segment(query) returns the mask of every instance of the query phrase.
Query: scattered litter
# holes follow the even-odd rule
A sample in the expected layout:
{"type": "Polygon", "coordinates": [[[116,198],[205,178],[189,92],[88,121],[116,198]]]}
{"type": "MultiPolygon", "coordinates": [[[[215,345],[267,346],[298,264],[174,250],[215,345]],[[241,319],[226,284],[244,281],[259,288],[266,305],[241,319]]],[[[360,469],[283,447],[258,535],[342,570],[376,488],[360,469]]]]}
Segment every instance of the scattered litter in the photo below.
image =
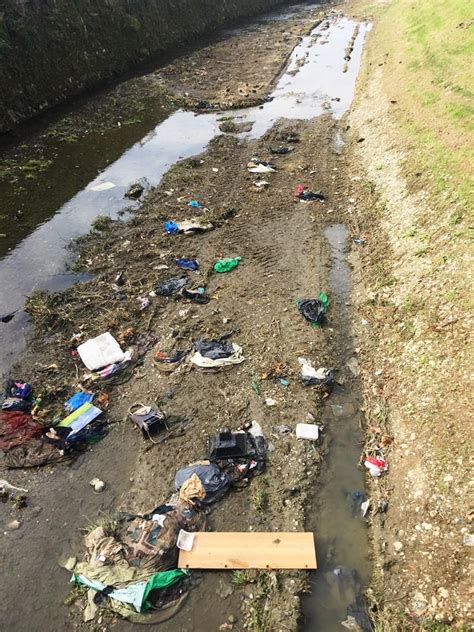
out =
{"type": "Polygon", "coordinates": [[[71,435],[75,434],[84,428],[102,414],[102,410],[94,406],[90,402],[86,402],[65,418],[58,424],[59,427],[66,428],[70,431],[68,438],[70,439],[71,435]]]}
{"type": "Polygon", "coordinates": [[[93,487],[95,493],[100,493],[104,491],[106,486],[104,482],[98,478],[94,478],[90,481],[89,485],[93,487]]]}
{"type": "Polygon", "coordinates": [[[150,301],[149,297],[145,296],[141,296],[136,298],[139,303],[139,307],[141,311],[142,311],[149,307],[150,303],[150,301]]]}
{"type": "Polygon", "coordinates": [[[385,513],[388,509],[389,504],[388,499],[384,498],[381,498],[378,503],[377,510],[377,512],[381,513],[385,513]]]}
{"type": "Polygon", "coordinates": [[[190,207],[195,208],[199,208],[203,206],[199,201],[195,200],[190,200],[187,205],[190,207]]]}
{"type": "Polygon", "coordinates": [[[299,439],[317,440],[319,436],[319,428],[316,424],[298,423],[296,426],[296,437],[299,439]]]}
{"type": "Polygon", "coordinates": [[[128,413],[129,417],[149,439],[153,441],[151,435],[163,430],[169,430],[165,413],[161,411],[141,403],[137,403],[130,406],[128,413]]]}
{"type": "Polygon", "coordinates": [[[474,535],[472,534],[464,534],[463,539],[463,544],[466,546],[474,546],[474,535]]]}
{"type": "Polygon", "coordinates": [[[31,385],[21,380],[14,379],[10,379],[5,382],[2,399],[2,403],[1,407],[3,411],[15,411],[30,412],[33,404],[33,397],[31,385]]]}
{"type": "Polygon", "coordinates": [[[145,186],[139,182],[136,182],[130,186],[128,190],[125,194],[125,197],[132,199],[139,199],[142,195],[145,189],[145,186]]]}
{"type": "Polygon", "coordinates": [[[242,257],[238,256],[234,258],[227,257],[229,258],[224,258],[217,261],[214,265],[214,270],[220,273],[229,272],[238,266],[242,258],[242,257]]]}
{"type": "Polygon", "coordinates": [[[182,529],[178,533],[177,547],[181,550],[187,551],[191,551],[193,547],[194,537],[195,539],[195,534],[186,531],[182,529]]]}
{"type": "Polygon", "coordinates": [[[176,277],[157,284],[153,291],[153,295],[167,296],[171,296],[176,293],[180,291],[189,281],[189,277],[176,277]]]}
{"type": "Polygon", "coordinates": [[[196,353],[189,359],[193,364],[202,369],[214,369],[239,364],[245,360],[242,348],[238,345],[234,343],[230,343],[219,341],[198,341],[195,345],[196,353]]]}
{"type": "Polygon", "coordinates": [[[357,238],[353,239],[354,243],[358,245],[365,245],[366,241],[365,239],[361,238],[357,238]]]}
{"type": "Polygon", "coordinates": [[[82,378],[85,380],[95,381],[107,378],[116,373],[121,371],[128,366],[132,358],[132,354],[130,350],[129,350],[124,353],[124,357],[122,361],[116,363],[110,364],[98,371],[95,371],[89,374],[87,374],[82,378]]]}
{"type": "Polygon", "coordinates": [[[120,346],[110,332],[107,332],[87,341],[79,346],[77,351],[83,363],[90,371],[94,371],[103,368],[104,366],[122,362],[126,357],[120,346]]]}
{"type": "Polygon", "coordinates": [[[180,222],[176,222],[172,220],[165,222],[164,227],[165,231],[169,234],[178,234],[176,233],[192,234],[205,232],[212,229],[213,227],[212,223],[203,220],[197,219],[193,219],[180,222]]]}
{"type": "Polygon", "coordinates": [[[252,186],[259,192],[260,192],[269,187],[269,182],[265,180],[257,180],[252,182],[252,186]]]}
{"type": "Polygon", "coordinates": [[[276,425],[272,428],[280,434],[291,434],[294,430],[289,426],[285,424],[279,424],[281,425],[276,425]]]}
{"type": "Polygon", "coordinates": [[[175,370],[182,362],[186,355],[186,351],[176,351],[173,356],[160,351],[157,351],[154,356],[154,358],[157,363],[159,370],[166,372],[171,372],[175,370]]]}
{"type": "Polygon", "coordinates": [[[180,294],[183,298],[188,299],[195,303],[200,304],[206,304],[210,302],[211,298],[205,294],[205,288],[200,287],[195,290],[190,290],[185,287],[181,290],[180,294]]]}
{"type": "Polygon", "coordinates": [[[277,405],[277,401],[274,399],[270,397],[267,397],[265,400],[266,405],[269,407],[273,407],[277,405]]]}
{"type": "Polygon", "coordinates": [[[231,481],[227,473],[220,468],[217,464],[213,463],[203,464],[199,463],[188,466],[177,471],[175,478],[175,488],[179,491],[184,483],[194,474],[198,477],[202,484],[206,493],[205,498],[201,500],[206,505],[217,501],[226,493],[231,483],[231,481]]]}
{"type": "Polygon", "coordinates": [[[366,517],[368,511],[370,507],[371,502],[370,499],[368,499],[362,503],[360,509],[361,509],[362,517],[366,517]]]}
{"type": "Polygon", "coordinates": [[[250,162],[247,165],[248,171],[251,173],[267,173],[276,171],[275,165],[269,162],[264,161],[257,158],[252,158],[250,162]]]}
{"type": "Polygon", "coordinates": [[[4,323],[7,323],[11,321],[14,317],[16,313],[16,311],[6,314],[0,316],[0,321],[4,323]]]}
{"type": "Polygon", "coordinates": [[[91,186],[88,187],[88,190],[94,191],[96,192],[105,191],[115,187],[116,186],[114,183],[110,182],[104,182],[91,186]]]}
{"type": "Polygon", "coordinates": [[[303,190],[298,196],[299,200],[304,202],[313,201],[319,201],[324,202],[325,200],[325,196],[319,191],[315,192],[308,190],[303,190]]]}
{"type": "Polygon", "coordinates": [[[325,197],[320,191],[316,192],[309,190],[307,186],[303,184],[299,184],[295,186],[294,197],[298,198],[301,201],[312,201],[316,200],[320,201],[324,201],[325,197]]]}
{"type": "Polygon", "coordinates": [[[92,402],[94,395],[93,393],[79,391],[70,398],[65,402],[64,406],[67,411],[72,412],[79,408],[86,403],[92,402]]]}
{"type": "Polygon", "coordinates": [[[224,459],[230,459],[229,465],[232,465],[241,461],[245,461],[243,471],[238,463],[237,468],[240,474],[252,472],[253,473],[261,471],[264,464],[265,453],[266,449],[262,430],[260,426],[257,422],[252,422],[249,432],[240,431],[238,432],[233,432],[227,428],[222,428],[217,435],[209,437],[208,442],[208,458],[220,464],[224,459]]]}
{"type": "Polygon", "coordinates": [[[280,384],[286,387],[288,387],[290,383],[289,382],[289,381],[284,378],[280,377],[279,380],[280,384]]]}
{"type": "Polygon", "coordinates": [[[213,166],[212,171],[215,173],[219,172],[219,168],[214,167],[213,166]]]}
{"type": "Polygon", "coordinates": [[[256,395],[260,395],[260,387],[259,383],[255,380],[252,380],[252,384],[251,382],[252,388],[256,394],[256,395]]]}
{"type": "Polygon", "coordinates": [[[302,357],[298,357],[298,361],[301,366],[301,380],[306,385],[316,385],[324,388],[329,393],[331,393],[334,387],[335,379],[335,369],[322,367],[315,369],[310,361],[302,357]]]}
{"type": "Polygon", "coordinates": [[[367,468],[372,476],[375,477],[381,476],[381,474],[388,470],[388,465],[383,457],[375,457],[367,456],[364,462],[365,467],[367,468]]]}
{"type": "Polygon", "coordinates": [[[290,153],[294,149],[292,148],[283,146],[279,146],[277,147],[270,147],[270,152],[273,154],[282,155],[290,153]]]}
{"type": "Polygon", "coordinates": [[[28,491],[29,490],[23,488],[17,487],[11,484],[6,480],[4,479],[0,479],[0,494],[4,494],[14,492],[27,493],[28,491]]]}
{"type": "Polygon", "coordinates": [[[323,322],[329,306],[329,299],[326,293],[321,292],[317,299],[301,299],[297,301],[297,305],[300,312],[307,320],[317,325],[321,325],[323,322]]]}
{"type": "Polygon", "coordinates": [[[180,258],[175,260],[176,263],[180,268],[194,271],[198,269],[199,268],[199,264],[197,260],[193,259],[180,258]]]}

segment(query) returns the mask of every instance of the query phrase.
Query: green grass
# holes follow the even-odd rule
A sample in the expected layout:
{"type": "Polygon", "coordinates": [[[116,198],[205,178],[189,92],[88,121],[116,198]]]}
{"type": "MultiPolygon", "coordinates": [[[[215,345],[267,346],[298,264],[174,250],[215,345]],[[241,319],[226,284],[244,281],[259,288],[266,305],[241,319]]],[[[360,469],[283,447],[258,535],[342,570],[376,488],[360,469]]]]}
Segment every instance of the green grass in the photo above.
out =
{"type": "MultiPolygon", "coordinates": [[[[468,0],[439,0],[432,2],[425,0],[393,0],[388,3],[361,2],[360,9],[375,16],[375,28],[371,38],[376,49],[385,55],[387,68],[385,73],[388,93],[398,100],[397,123],[412,147],[417,169],[431,176],[430,190],[436,203],[436,197],[451,192],[453,205],[466,211],[473,208],[474,172],[474,76],[472,60],[474,56],[474,31],[472,3],[468,0]]],[[[413,173],[413,155],[407,163],[407,173],[413,173]]]]}

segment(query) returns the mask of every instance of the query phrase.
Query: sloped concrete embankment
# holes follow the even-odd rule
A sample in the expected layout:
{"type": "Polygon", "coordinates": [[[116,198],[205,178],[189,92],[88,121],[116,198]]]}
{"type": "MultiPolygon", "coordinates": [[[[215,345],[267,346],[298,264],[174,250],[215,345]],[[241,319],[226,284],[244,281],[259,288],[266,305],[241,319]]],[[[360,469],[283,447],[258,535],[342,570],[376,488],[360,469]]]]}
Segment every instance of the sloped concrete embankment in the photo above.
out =
{"type": "Polygon", "coordinates": [[[104,82],[117,77],[140,64],[159,57],[183,42],[194,42],[204,34],[238,18],[251,16],[286,3],[282,0],[62,0],[4,0],[0,14],[0,132],[6,132],[21,122],[104,82]]]}

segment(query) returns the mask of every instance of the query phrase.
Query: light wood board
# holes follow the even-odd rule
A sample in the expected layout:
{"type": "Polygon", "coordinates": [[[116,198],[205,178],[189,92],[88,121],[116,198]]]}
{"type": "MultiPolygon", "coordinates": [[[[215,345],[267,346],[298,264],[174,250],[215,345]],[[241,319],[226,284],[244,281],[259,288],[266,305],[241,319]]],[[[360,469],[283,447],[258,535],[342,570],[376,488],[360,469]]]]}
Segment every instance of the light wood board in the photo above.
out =
{"type": "Polygon", "coordinates": [[[315,545],[313,533],[309,532],[196,532],[192,549],[191,551],[180,550],[178,568],[211,569],[317,569],[315,545]]]}

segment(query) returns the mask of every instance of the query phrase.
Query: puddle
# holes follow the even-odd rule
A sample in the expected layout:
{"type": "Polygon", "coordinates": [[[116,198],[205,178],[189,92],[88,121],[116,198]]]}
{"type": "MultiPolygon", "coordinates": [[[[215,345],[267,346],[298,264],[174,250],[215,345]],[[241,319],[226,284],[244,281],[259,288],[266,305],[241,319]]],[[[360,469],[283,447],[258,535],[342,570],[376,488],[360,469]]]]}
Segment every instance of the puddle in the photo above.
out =
{"type": "MultiPolygon", "coordinates": [[[[72,256],[67,247],[72,240],[89,231],[91,223],[98,214],[114,217],[131,205],[123,196],[129,185],[144,176],[152,186],[156,186],[166,171],[179,160],[202,152],[213,137],[219,134],[218,119],[223,115],[215,113],[196,115],[190,112],[178,111],[159,124],[55,212],[52,218],[39,225],[0,261],[0,314],[21,310],[10,323],[0,325],[0,345],[4,352],[0,360],[0,372],[7,372],[20,352],[24,349],[28,323],[27,315],[21,311],[26,296],[36,289],[61,290],[78,280],[77,276],[65,273],[72,256]],[[114,182],[114,188],[94,192],[91,187],[105,182],[114,182]]],[[[344,17],[332,18],[328,28],[321,26],[314,29],[293,51],[286,71],[279,80],[271,96],[272,100],[263,106],[236,111],[230,114],[255,122],[249,137],[254,138],[262,136],[279,117],[308,119],[330,111],[337,119],[346,112],[352,100],[364,38],[368,25],[361,22],[351,58],[344,73],[344,50],[352,36],[357,23],[344,17]]],[[[50,182],[51,191],[57,186],[64,188],[63,179],[69,177],[68,187],[73,187],[83,167],[87,170],[90,157],[87,152],[77,158],[76,169],[68,162],[68,171],[60,173],[57,182],[50,182]]],[[[33,206],[50,193],[40,185],[40,190],[31,192],[33,206]]],[[[100,141],[101,147],[106,147],[108,139],[105,135],[100,141]]]]}
{"type": "MultiPolygon", "coordinates": [[[[346,629],[340,624],[350,614],[355,617],[364,615],[363,603],[358,604],[358,616],[355,609],[357,599],[370,576],[368,533],[360,506],[365,499],[363,471],[358,467],[363,437],[360,427],[360,395],[357,383],[351,383],[346,379],[343,386],[337,386],[325,406],[322,418],[329,444],[326,466],[317,481],[317,494],[313,517],[308,520],[307,527],[315,532],[318,561],[318,570],[311,576],[311,595],[305,598],[303,606],[304,618],[303,630],[309,632],[329,632],[346,629]]],[[[331,247],[332,264],[329,279],[331,291],[333,312],[338,314],[339,349],[336,355],[339,366],[344,367],[353,354],[353,345],[350,329],[350,308],[348,304],[351,286],[351,273],[346,261],[344,251],[348,233],[344,225],[338,224],[329,227],[324,233],[331,247]]],[[[348,370],[341,369],[341,373],[348,375],[348,370]]],[[[359,623],[362,630],[369,629],[364,627],[359,623]]]]}

